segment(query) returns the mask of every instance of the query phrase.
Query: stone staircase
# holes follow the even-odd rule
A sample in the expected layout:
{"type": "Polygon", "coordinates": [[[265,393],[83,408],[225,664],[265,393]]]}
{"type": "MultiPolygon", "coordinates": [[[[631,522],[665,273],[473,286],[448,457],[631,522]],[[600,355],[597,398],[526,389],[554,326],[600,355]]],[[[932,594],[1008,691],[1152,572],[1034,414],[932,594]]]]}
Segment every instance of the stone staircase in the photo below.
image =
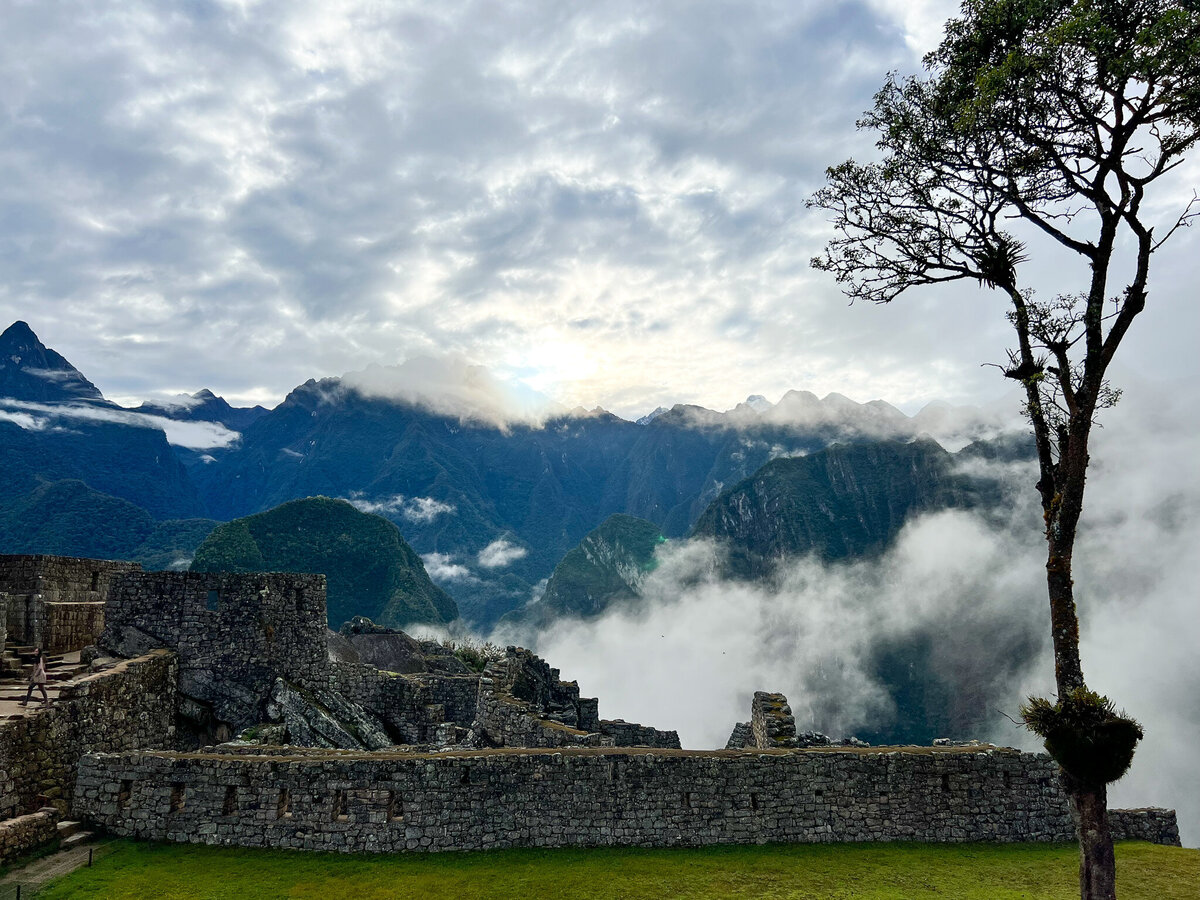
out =
{"type": "MultiPolygon", "coordinates": [[[[5,644],[0,656],[0,703],[7,701],[18,702],[24,700],[28,687],[28,678],[33,669],[36,648],[9,641],[5,644]]],[[[52,701],[59,695],[58,685],[70,680],[87,671],[87,666],[80,663],[78,653],[50,654],[45,655],[47,677],[46,690],[52,701]]],[[[41,703],[41,693],[35,690],[31,704],[41,703]]]]}
{"type": "Polygon", "coordinates": [[[86,830],[82,822],[76,821],[64,820],[57,823],[57,829],[61,849],[68,849],[91,842],[95,837],[95,832],[86,830]]]}

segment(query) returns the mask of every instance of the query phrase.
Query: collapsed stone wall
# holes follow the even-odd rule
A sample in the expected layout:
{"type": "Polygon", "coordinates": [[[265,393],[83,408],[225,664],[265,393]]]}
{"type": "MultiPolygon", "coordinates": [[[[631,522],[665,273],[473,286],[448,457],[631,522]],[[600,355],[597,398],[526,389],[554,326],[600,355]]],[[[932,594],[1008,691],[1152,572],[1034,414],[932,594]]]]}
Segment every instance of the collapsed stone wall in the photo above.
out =
{"type": "Polygon", "coordinates": [[[63,612],[56,616],[53,608],[57,604],[102,604],[110,589],[113,579],[125,573],[142,571],[140,564],[132,562],[40,555],[0,555],[0,592],[8,595],[5,614],[7,639],[43,647],[54,652],[79,649],[92,641],[76,642],[90,636],[81,632],[56,632],[55,627],[59,625],[72,629],[79,628],[86,617],[90,617],[91,640],[98,634],[96,615],[103,616],[103,610],[63,612]]]}
{"type": "Polygon", "coordinates": [[[470,728],[475,718],[478,703],[479,677],[475,675],[443,675],[428,673],[406,675],[383,671],[367,664],[332,662],[329,688],[381,719],[397,744],[436,744],[457,743],[460,729],[464,731],[470,728]]]}
{"type": "Polygon", "coordinates": [[[503,656],[489,663],[480,679],[478,708],[474,725],[477,739],[485,745],[527,747],[592,746],[644,746],[660,748],[680,748],[678,733],[621,721],[600,720],[597,699],[580,697],[577,683],[561,681],[558,670],[526,649],[509,646],[503,656]]]}
{"type": "Polygon", "coordinates": [[[53,841],[57,838],[57,824],[60,818],[59,811],[51,806],[32,813],[0,822],[0,866],[13,860],[53,841]]]}
{"type": "Polygon", "coordinates": [[[175,572],[129,573],[113,579],[100,646],[122,656],[133,656],[161,646],[179,653],[179,691],[185,697],[181,710],[196,731],[196,743],[212,743],[211,737],[225,739],[243,728],[259,723],[277,678],[312,688],[328,684],[329,664],[326,648],[325,575],[267,573],[243,574],[175,572]]]}
{"type": "Polygon", "coordinates": [[[145,655],[118,663],[110,669],[62,683],[60,697],[53,704],[20,718],[0,722],[0,819],[24,814],[50,802],[67,811],[72,797],[78,760],[83,754],[95,751],[117,752],[136,748],[173,746],[176,699],[176,657],[163,649],[145,655]]]}
{"type": "MultiPolygon", "coordinates": [[[[474,850],[510,846],[692,846],[733,843],[869,841],[1067,841],[1075,836],[1066,796],[1060,791],[1056,765],[1046,756],[992,748],[968,749],[710,752],[579,748],[547,751],[501,751],[443,754],[291,752],[248,754],[145,752],[88,755],[81,763],[75,796],[77,813],[116,834],[153,840],[350,852],[474,850]]],[[[1162,811],[1154,815],[1173,821],[1173,813],[1162,811]]]]}

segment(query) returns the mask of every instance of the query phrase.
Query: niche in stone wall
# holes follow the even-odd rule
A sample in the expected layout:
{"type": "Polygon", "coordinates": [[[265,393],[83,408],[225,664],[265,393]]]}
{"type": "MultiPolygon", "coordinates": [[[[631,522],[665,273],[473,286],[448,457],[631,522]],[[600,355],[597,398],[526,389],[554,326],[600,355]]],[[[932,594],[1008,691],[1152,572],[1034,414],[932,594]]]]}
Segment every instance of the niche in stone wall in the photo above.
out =
{"type": "Polygon", "coordinates": [[[280,790],[277,798],[276,815],[277,819],[290,819],[292,816],[290,791],[285,788],[280,790]]]}
{"type": "Polygon", "coordinates": [[[132,780],[121,780],[119,787],[117,799],[117,804],[119,809],[123,810],[128,808],[130,804],[132,791],[132,780]]]}
{"type": "Polygon", "coordinates": [[[237,790],[235,786],[227,786],[225,792],[222,810],[222,815],[227,816],[232,816],[237,814],[237,790]]]}
{"type": "Polygon", "coordinates": [[[215,612],[219,611],[221,598],[219,590],[208,590],[207,593],[206,604],[206,608],[208,611],[215,612]]]}
{"type": "Polygon", "coordinates": [[[389,791],[387,797],[387,822],[400,823],[404,821],[402,804],[394,791],[389,791]]]}
{"type": "Polygon", "coordinates": [[[172,783],[171,788],[170,805],[169,809],[171,813],[176,813],[180,812],[184,809],[186,800],[186,786],[182,783],[172,783]]]}
{"type": "Polygon", "coordinates": [[[331,814],[332,821],[337,822],[348,822],[347,791],[338,789],[333,792],[333,798],[331,814]]]}
{"type": "Polygon", "coordinates": [[[99,590],[99,578],[100,574],[99,571],[91,571],[91,581],[89,590],[94,592],[99,590]]]}

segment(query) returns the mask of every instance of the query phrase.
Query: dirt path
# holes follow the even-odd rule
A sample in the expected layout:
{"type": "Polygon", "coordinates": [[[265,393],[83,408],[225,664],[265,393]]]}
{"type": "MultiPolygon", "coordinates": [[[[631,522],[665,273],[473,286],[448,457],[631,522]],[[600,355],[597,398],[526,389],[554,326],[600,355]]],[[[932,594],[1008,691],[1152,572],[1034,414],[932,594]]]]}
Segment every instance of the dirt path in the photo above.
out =
{"type": "Polygon", "coordinates": [[[101,841],[59,851],[32,861],[22,867],[11,870],[0,879],[0,900],[13,900],[17,895],[17,885],[21,888],[21,900],[35,896],[38,890],[48,882],[65,875],[88,864],[90,851],[97,859],[104,855],[112,841],[101,841]]]}

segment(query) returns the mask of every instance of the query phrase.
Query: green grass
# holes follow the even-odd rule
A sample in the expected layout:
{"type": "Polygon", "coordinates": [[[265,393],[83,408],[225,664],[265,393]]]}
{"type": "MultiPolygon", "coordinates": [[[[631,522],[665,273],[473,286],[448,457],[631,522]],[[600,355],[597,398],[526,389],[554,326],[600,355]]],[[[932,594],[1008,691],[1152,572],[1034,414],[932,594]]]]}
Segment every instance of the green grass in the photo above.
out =
{"type": "MultiPolygon", "coordinates": [[[[82,869],[44,888],[38,900],[148,898],[201,900],[346,897],[361,900],[415,896],[427,900],[474,898],[551,898],[577,896],[598,900],[609,898],[796,898],[800,900],[922,900],[926,898],[965,900],[1069,900],[1077,896],[1077,848],[1067,845],[783,845],[666,850],[609,849],[509,850],[480,853],[382,856],[350,856],[121,842],[90,869],[82,869]]],[[[1200,895],[1200,851],[1127,842],[1116,850],[1121,900],[1192,900],[1200,895]]]]}

